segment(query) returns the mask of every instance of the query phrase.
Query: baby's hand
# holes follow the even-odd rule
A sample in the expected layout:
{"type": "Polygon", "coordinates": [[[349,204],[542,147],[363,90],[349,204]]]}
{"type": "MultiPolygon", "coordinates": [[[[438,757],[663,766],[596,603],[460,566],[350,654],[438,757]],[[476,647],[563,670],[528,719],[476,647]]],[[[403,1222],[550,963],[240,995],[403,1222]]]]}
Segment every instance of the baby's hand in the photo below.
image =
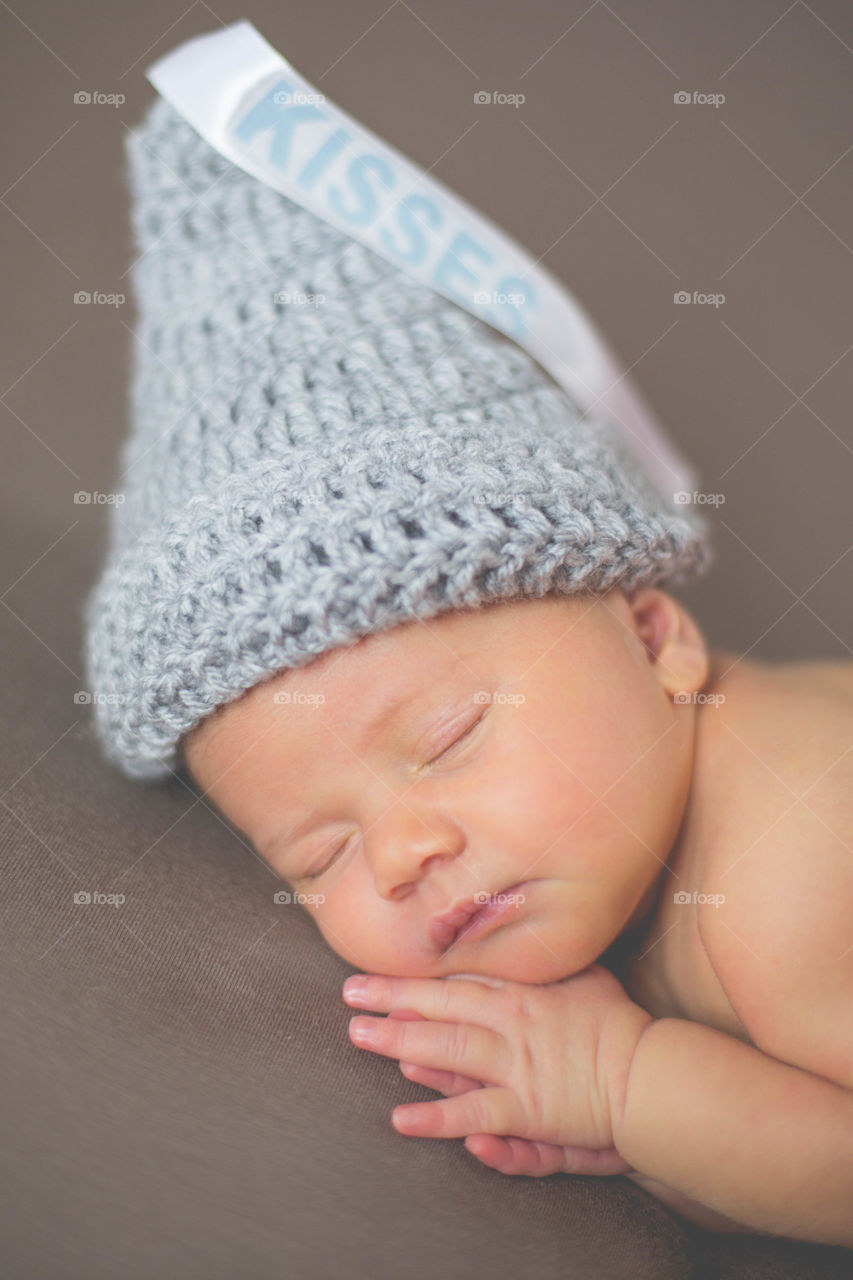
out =
{"type": "MultiPolygon", "coordinates": [[[[465,1138],[465,1148],[482,1163],[506,1175],[542,1177],[557,1173],[566,1173],[593,1176],[606,1176],[631,1172],[632,1168],[614,1147],[599,1150],[555,1145],[514,1137],[506,1137],[488,1134],[473,1134],[465,1138]]],[[[452,1096],[485,1086],[484,1082],[453,1072],[448,1072],[400,1061],[400,1070],[408,1079],[448,1096],[452,1096]]],[[[420,1015],[408,1009],[389,1013],[390,1018],[419,1019],[420,1015]]]]}
{"type": "MultiPolygon", "coordinates": [[[[559,983],[534,985],[463,975],[447,979],[398,978],[379,975],[368,976],[366,997],[358,1002],[349,996],[349,979],[343,990],[348,1003],[393,1014],[410,1013],[415,1017],[354,1018],[349,1027],[355,1044],[436,1073],[454,1089],[446,1100],[398,1107],[392,1117],[398,1129],[412,1136],[450,1138],[480,1135],[471,1153],[507,1173],[505,1151],[488,1142],[491,1136],[509,1135],[548,1147],[585,1149],[587,1157],[598,1157],[599,1168],[570,1167],[571,1172],[617,1173],[628,1167],[613,1151],[614,1120],[622,1109],[632,1051],[652,1016],[631,1001],[615,977],[597,963],[559,983]],[[356,1038],[360,1025],[371,1027],[374,1037],[369,1043],[356,1038]]],[[[531,1152],[527,1143],[509,1163],[529,1165],[516,1171],[541,1174],[565,1168],[556,1152],[531,1152]]]]}

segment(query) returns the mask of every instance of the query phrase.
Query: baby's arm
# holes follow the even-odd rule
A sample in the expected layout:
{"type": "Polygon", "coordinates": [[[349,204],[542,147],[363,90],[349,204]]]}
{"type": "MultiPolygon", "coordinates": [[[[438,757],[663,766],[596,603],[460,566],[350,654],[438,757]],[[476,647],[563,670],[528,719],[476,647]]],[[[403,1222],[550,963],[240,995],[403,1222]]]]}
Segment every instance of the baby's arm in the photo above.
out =
{"type": "Polygon", "coordinates": [[[699,1202],[636,1171],[623,1174],[628,1178],[680,1216],[706,1230],[719,1234],[765,1234],[714,1211],[699,1202]]]}
{"type": "Polygon", "coordinates": [[[621,1156],[638,1172],[752,1229],[813,1242],[853,1247],[853,1093],[843,1086],[778,1060],[715,1029],[685,1020],[662,1018],[650,1023],[637,1042],[621,1104],[615,1107],[613,1141],[621,1156]]]}

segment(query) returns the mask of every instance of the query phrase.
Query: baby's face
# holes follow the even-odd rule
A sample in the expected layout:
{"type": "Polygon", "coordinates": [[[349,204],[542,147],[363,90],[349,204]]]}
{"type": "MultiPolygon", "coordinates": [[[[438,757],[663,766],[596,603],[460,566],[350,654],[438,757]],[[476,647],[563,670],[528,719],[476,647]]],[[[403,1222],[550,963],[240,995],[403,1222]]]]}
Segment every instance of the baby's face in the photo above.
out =
{"type": "Polygon", "coordinates": [[[186,762],[197,784],[303,900],[331,948],[361,971],[436,978],[461,972],[540,984],[561,979],[591,964],[625,928],[649,912],[681,822],[691,781],[695,702],[672,702],[675,691],[700,689],[708,673],[705,644],[683,607],[662,591],[646,588],[630,604],[622,592],[502,603],[403,625],[323,655],[302,668],[285,670],[205,720],[185,744],[186,762]],[[478,894],[496,894],[511,888],[518,904],[488,928],[450,941],[431,928],[433,917],[478,894]]]}

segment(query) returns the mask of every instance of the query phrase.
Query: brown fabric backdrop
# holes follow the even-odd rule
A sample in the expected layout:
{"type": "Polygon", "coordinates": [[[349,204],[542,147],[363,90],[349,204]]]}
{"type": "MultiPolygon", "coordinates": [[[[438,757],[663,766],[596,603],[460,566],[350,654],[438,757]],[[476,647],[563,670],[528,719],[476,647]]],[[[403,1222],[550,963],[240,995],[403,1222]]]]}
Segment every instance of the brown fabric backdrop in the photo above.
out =
{"type": "Polygon", "coordinates": [[[226,824],[179,779],[151,788],[125,781],[100,761],[82,692],[81,599],[99,571],[107,526],[103,504],[74,505],[73,494],[118,489],[117,451],[124,434],[132,307],[77,306],[75,291],[126,292],[131,248],[121,142],[153,95],[143,68],[186,38],[247,17],[317,88],[493,218],[573,289],[714,494],[718,564],[703,582],[680,594],[713,644],[769,660],[850,656],[853,331],[851,280],[853,10],[841,0],[604,3],[315,0],[310,4],[109,4],[11,0],[2,6],[4,330],[0,351],[3,437],[0,632],[3,647],[0,824],[3,1019],[0,1274],[18,1277],[395,1277],[470,1276],[791,1278],[849,1275],[850,1252],[751,1237],[724,1239],[687,1227],[624,1178],[507,1179],[477,1163],[458,1142],[418,1142],[393,1133],[388,1116],[397,1102],[435,1096],[404,1080],[396,1066],[350,1046],[339,988],[347,972],[298,909],[274,906],[275,878],[226,824]],[[526,94],[523,107],[474,107],[476,89],[526,94]],[[679,289],[726,295],[721,307],[673,304],[679,289]],[[74,103],[79,90],[126,94],[122,107],[74,103]],[[679,90],[726,94],[723,106],[673,103],[679,90]],[[76,892],[125,894],[122,906],[74,904],[76,892]]]}

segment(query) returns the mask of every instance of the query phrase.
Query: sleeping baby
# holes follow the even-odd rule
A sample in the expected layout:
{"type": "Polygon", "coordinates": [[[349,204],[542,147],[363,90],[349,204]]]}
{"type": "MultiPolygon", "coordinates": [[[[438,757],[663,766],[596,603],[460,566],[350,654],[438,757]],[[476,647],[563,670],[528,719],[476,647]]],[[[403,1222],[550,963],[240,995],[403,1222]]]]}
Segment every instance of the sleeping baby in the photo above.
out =
{"type": "Polygon", "coordinates": [[[347,1003],[395,1018],[355,1017],[349,1030],[355,1044],[400,1060],[401,1071],[449,1100],[398,1108],[393,1121],[407,1136],[465,1138],[468,1151],[505,1174],[630,1173],[640,1184],[701,1226],[780,1233],[805,1240],[853,1244],[852,902],[853,664],[761,665],[722,651],[709,655],[692,617],[669,594],[647,587],[636,593],[504,603],[405,625],[276,676],[206,719],[184,744],[191,775],[294,892],[333,949],[367,976],[344,984],[347,1003]],[[599,960],[624,940],[614,976],[599,960]]]}
{"type": "Polygon", "coordinates": [[[277,873],[332,949],[358,971],[344,984],[353,1045],[397,1061],[404,1075],[441,1097],[397,1108],[392,1121],[407,1138],[461,1139],[473,1157],[505,1175],[625,1174],[687,1219],[717,1232],[756,1232],[853,1247],[853,807],[853,664],[767,663],[708,648],[699,627],[673,593],[712,564],[707,518],[645,475],[618,421],[582,412],[523,349],[375,253],[230,163],[161,99],[127,140],[136,245],[132,431],[122,453],[124,501],[110,507],[110,548],[85,606],[85,662],[95,728],[107,759],[137,782],[171,780],[181,768],[277,873]]]}

